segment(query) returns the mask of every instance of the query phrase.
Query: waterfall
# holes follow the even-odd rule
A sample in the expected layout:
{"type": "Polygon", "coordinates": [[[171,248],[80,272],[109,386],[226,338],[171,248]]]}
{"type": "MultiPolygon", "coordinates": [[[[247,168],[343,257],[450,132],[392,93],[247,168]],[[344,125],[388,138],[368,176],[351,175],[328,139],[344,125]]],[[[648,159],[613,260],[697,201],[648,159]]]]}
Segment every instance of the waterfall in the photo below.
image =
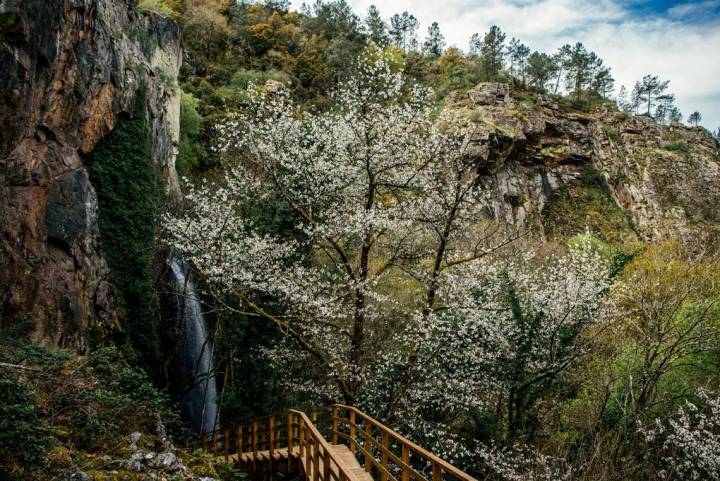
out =
{"type": "Polygon", "coordinates": [[[214,430],[217,420],[217,389],[213,363],[213,349],[209,338],[200,300],[192,282],[188,275],[189,271],[187,263],[180,255],[174,255],[167,261],[173,273],[177,303],[177,321],[180,332],[176,352],[178,381],[183,388],[183,393],[180,404],[183,416],[191,421],[193,429],[199,433],[206,433],[214,430]]]}

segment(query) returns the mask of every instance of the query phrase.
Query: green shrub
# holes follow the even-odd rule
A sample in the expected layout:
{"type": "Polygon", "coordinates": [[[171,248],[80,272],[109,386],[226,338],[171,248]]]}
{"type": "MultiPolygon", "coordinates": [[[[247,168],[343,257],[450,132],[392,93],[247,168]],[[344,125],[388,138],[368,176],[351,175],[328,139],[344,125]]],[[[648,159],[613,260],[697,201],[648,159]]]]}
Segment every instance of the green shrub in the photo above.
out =
{"type": "Polygon", "coordinates": [[[615,127],[606,126],[602,129],[607,137],[612,140],[617,141],[621,138],[618,131],[615,127]]]}
{"type": "Polygon", "coordinates": [[[111,447],[119,443],[124,443],[123,435],[134,431],[153,432],[158,418],[166,422],[175,422],[176,416],[169,408],[170,402],[166,394],[154,387],[147,375],[141,370],[132,366],[127,357],[115,348],[105,348],[92,353],[80,368],[81,379],[93,379],[95,382],[84,389],[64,392],[64,395],[55,401],[57,410],[71,405],[78,408],[68,411],[67,425],[74,445],[85,450],[94,451],[101,447],[111,447]]]}
{"type": "Polygon", "coordinates": [[[689,152],[689,147],[687,141],[682,139],[680,140],[676,140],[668,143],[663,147],[667,150],[670,151],[686,153],[689,152]]]}
{"type": "Polygon", "coordinates": [[[182,92],[181,99],[180,124],[180,136],[178,156],[176,162],[176,169],[179,175],[184,176],[188,176],[200,165],[207,154],[204,149],[200,139],[200,135],[203,123],[202,116],[198,113],[199,100],[190,93],[182,92]]]}
{"type": "Polygon", "coordinates": [[[6,378],[1,378],[0,386],[0,479],[21,479],[22,470],[41,465],[45,454],[51,443],[47,423],[35,403],[32,386],[29,382],[6,378]]]}

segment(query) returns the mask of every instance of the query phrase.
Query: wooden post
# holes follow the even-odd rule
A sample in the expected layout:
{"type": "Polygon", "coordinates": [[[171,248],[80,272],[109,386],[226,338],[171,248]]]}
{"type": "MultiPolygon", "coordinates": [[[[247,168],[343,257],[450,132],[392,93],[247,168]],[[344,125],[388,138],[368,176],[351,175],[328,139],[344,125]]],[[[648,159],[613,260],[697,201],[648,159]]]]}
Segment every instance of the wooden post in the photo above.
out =
{"type": "Polygon", "coordinates": [[[350,422],[350,450],[355,457],[355,450],[356,452],[355,443],[356,432],[355,425],[355,411],[351,409],[349,414],[350,422]]]}
{"type": "Polygon", "coordinates": [[[323,481],[330,481],[330,455],[327,449],[324,449],[323,462],[323,481]]]}
{"type": "Polygon", "coordinates": [[[269,471],[272,479],[273,473],[273,466],[275,446],[275,429],[274,416],[270,416],[268,423],[269,431],[268,435],[269,439],[269,471]]]}
{"type": "Polygon", "coordinates": [[[301,417],[300,419],[300,423],[298,427],[298,437],[299,457],[303,458],[302,457],[304,452],[304,421],[301,417]]]}
{"type": "Polygon", "coordinates": [[[435,462],[433,460],[432,469],[432,481],[441,481],[442,479],[442,475],[441,466],[435,462]]]}
{"type": "MultiPolygon", "coordinates": [[[[409,458],[409,447],[404,443],[402,443],[402,461],[405,465],[409,466],[410,461],[409,458]]],[[[403,466],[402,477],[402,481],[409,481],[410,475],[408,468],[405,466],[403,466]]]]}
{"type": "Polygon", "coordinates": [[[274,416],[271,416],[269,420],[269,426],[270,430],[269,437],[270,448],[269,446],[270,455],[272,456],[274,452],[276,447],[275,445],[276,441],[275,430],[275,421],[274,416]]]}
{"type": "Polygon", "coordinates": [[[305,460],[306,474],[306,478],[309,478],[310,473],[311,472],[307,471],[311,469],[311,459],[312,451],[311,453],[312,448],[310,442],[311,444],[311,436],[308,436],[308,430],[305,426],[305,432],[304,437],[306,445],[305,448],[305,460]]]}
{"type": "Polygon", "coordinates": [[[257,427],[257,422],[253,420],[252,427],[252,438],[253,460],[253,466],[255,466],[257,459],[258,444],[257,427]]]}
{"type": "Polygon", "coordinates": [[[332,408],[332,444],[338,445],[338,409],[337,405],[333,405],[332,408]]]}
{"type": "Polygon", "coordinates": [[[229,460],[229,431],[226,429],[224,432],[224,455],[226,464],[229,460]]]}
{"type": "Polygon", "coordinates": [[[317,439],[313,437],[313,481],[320,481],[320,460],[319,443],[317,439]]]}
{"type": "Polygon", "coordinates": [[[292,413],[288,413],[287,433],[288,453],[288,461],[287,465],[288,475],[291,471],[292,465],[293,441],[293,418],[292,413]]]}
{"type": "Polygon", "coordinates": [[[237,457],[238,457],[237,462],[240,463],[242,462],[243,440],[243,427],[242,425],[238,425],[237,430],[237,443],[236,441],[237,457]]]}
{"type": "MultiPolygon", "coordinates": [[[[388,432],[384,429],[382,429],[381,440],[381,447],[382,445],[381,454],[381,464],[387,471],[389,467],[388,462],[388,457],[387,450],[389,449],[388,442],[388,437],[389,439],[388,432]]],[[[381,471],[381,481],[387,481],[387,474],[385,474],[385,471],[381,471]]]]}
{"type": "MultiPolygon", "coordinates": [[[[365,450],[369,453],[373,453],[373,446],[371,442],[372,430],[372,426],[368,420],[365,420],[364,439],[365,439],[364,444],[365,450]]],[[[364,467],[366,472],[370,472],[372,467],[371,456],[370,454],[365,454],[364,467]]]]}

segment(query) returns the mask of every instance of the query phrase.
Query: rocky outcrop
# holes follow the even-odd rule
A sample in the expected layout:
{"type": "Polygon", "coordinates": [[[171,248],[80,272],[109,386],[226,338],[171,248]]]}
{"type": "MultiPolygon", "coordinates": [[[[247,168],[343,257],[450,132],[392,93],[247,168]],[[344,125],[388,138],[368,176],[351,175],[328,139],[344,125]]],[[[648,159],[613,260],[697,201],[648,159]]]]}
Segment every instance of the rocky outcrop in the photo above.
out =
{"type": "Polygon", "coordinates": [[[671,237],[694,240],[707,236],[720,221],[720,148],[710,133],[701,128],[690,128],[679,125],[663,126],[644,116],[633,116],[610,109],[592,113],[577,113],[560,106],[552,98],[521,92],[511,95],[504,84],[486,83],[471,89],[468,95],[448,99],[451,122],[473,126],[474,139],[467,151],[476,161],[485,181],[493,185],[492,216],[515,225],[530,226],[543,233],[542,213],[555,194],[565,186],[579,180],[584,169],[590,166],[602,176],[605,190],[630,219],[638,236],[645,240],[659,240],[671,237]]]}
{"type": "Polygon", "coordinates": [[[181,60],[180,32],[174,21],[155,14],[138,12],[130,0],[0,0],[0,329],[24,328],[38,341],[83,352],[89,334],[115,327],[117,321],[107,266],[99,242],[97,197],[84,161],[100,139],[112,130],[119,115],[131,112],[136,91],[141,84],[147,93],[154,164],[171,192],[178,189],[174,165],[179,133],[179,89],[176,82],[181,60]]]}

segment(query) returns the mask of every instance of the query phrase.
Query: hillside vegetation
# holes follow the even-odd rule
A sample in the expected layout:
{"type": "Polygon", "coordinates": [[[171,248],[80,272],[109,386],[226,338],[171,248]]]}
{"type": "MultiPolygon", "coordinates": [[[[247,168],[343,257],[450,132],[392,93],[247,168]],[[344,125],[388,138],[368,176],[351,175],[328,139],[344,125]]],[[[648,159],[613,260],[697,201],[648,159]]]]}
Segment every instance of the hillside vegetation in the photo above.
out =
{"type": "Polygon", "coordinates": [[[685,127],[666,84],[651,75],[639,81],[629,96],[615,88],[610,68],[580,43],[562,46],[554,53],[535,51],[494,27],[469,39],[469,51],[446,47],[437,23],[420,39],[412,12],[399,12],[387,21],[375,7],[359,16],[345,1],[320,1],[293,12],[286,1],[140,0],[138,13],[172,17],[181,25],[186,52],[176,88],[182,90],[177,165],[182,192],[164,199],[150,164],[142,95],[136,95],[136,113],[119,121],[88,158],[98,194],[101,238],[118,293],[124,334],[82,356],[38,346],[14,332],[0,340],[0,475],[9,479],[152,480],[244,478],[230,466],[208,460],[179,416],[171,371],[176,318],[160,259],[172,251],[188,260],[205,309],[214,352],[222,428],[291,407],[308,410],[340,402],[356,406],[479,479],[604,481],[672,479],[703,480],[720,478],[720,211],[720,145],[716,136],[701,127],[685,127]]]}

